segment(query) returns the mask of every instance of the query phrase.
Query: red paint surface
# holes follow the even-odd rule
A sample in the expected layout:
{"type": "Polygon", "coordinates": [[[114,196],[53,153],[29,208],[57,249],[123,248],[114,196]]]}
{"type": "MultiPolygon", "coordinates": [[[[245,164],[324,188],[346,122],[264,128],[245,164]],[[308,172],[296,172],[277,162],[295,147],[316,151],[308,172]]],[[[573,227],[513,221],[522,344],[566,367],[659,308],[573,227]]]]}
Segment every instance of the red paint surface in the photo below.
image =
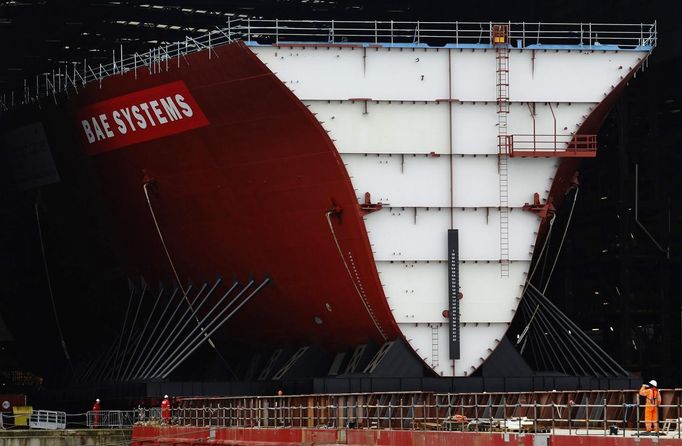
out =
{"type": "Polygon", "coordinates": [[[0,394],[0,412],[12,412],[12,408],[18,406],[26,406],[26,396],[22,394],[0,394]]]}
{"type": "Polygon", "coordinates": [[[242,282],[269,274],[273,282],[241,309],[222,331],[223,338],[275,346],[319,344],[332,351],[346,349],[367,341],[384,342],[355,288],[362,290],[388,340],[401,335],[390,311],[379,280],[355,191],[336,148],[316,119],[285,85],[242,43],[214,48],[211,60],[206,52],[192,54],[181,60],[179,69],[173,59],[169,71],[151,75],[146,70],[115,76],[104,80],[101,87],[91,84],[75,98],[77,110],[95,109],[147,94],[155,88],[182,80],[210,124],[167,137],[142,141],[92,156],[129,275],[143,275],[150,284],[160,279],[167,283],[174,277],[152,221],[143,190],[145,172],[156,181],[151,198],[163,234],[181,279],[198,283],[222,275],[228,283],[235,276],[242,282]],[[342,211],[332,216],[332,224],[345,259],[340,257],[325,214],[334,207],[342,211]],[[352,279],[344,265],[344,259],[354,274],[352,279]],[[322,319],[321,325],[315,323],[314,317],[322,319]]]}
{"type": "Polygon", "coordinates": [[[142,142],[164,137],[207,125],[208,120],[183,81],[176,81],[88,105],[77,112],[77,125],[80,139],[88,154],[92,155],[142,142]]]}
{"type": "MultiPolygon", "coordinates": [[[[504,433],[390,430],[332,429],[270,428],[261,429],[239,428],[214,428],[213,439],[209,428],[185,427],[156,427],[134,426],[132,440],[132,446],[149,446],[160,443],[203,445],[315,445],[325,444],[330,445],[341,444],[361,446],[442,446],[450,445],[459,446],[532,446],[535,434],[520,435],[509,433],[506,442],[504,433]],[[340,442],[345,434],[345,442],[340,442]]],[[[633,437],[592,435],[551,435],[548,446],[574,446],[578,445],[591,446],[678,446],[682,445],[682,440],[662,437],[655,440],[647,437],[637,438],[633,437]]]]}

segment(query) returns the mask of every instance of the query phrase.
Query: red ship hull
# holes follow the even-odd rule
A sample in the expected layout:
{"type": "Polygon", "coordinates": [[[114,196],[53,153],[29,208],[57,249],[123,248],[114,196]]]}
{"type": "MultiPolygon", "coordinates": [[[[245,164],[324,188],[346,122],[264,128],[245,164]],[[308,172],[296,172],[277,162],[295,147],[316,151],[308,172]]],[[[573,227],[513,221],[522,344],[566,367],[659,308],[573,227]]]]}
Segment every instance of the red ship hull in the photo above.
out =
{"type": "Polygon", "coordinates": [[[120,242],[128,275],[141,275],[150,283],[161,280],[167,283],[175,278],[146,202],[144,184],[151,181],[150,200],[173,263],[181,281],[204,282],[222,276],[227,284],[235,277],[242,283],[268,275],[273,281],[231,319],[223,331],[225,339],[268,345],[320,345],[330,351],[345,349],[372,340],[378,343],[397,338],[400,332],[390,312],[374,263],[362,216],[349,176],[332,141],[312,114],[274,74],[241,42],[214,48],[210,60],[206,51],[181,58],[178,66],[153,74],[146,68],[103,79],[101,86],[90,84],[73,100],[78,123],[84,111],[115,102],[121,96],[182,80],[209,123],[171,135],[89,151],[120,242]]]}

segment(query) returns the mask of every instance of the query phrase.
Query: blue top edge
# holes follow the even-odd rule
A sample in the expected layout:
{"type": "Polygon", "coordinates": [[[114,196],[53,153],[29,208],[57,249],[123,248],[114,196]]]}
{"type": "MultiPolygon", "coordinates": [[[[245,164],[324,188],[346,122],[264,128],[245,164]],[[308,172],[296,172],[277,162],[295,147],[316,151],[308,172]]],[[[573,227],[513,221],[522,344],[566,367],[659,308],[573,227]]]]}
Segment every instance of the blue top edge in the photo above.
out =
{"type": "MultiPolygon", "coordinates": [[[[288,41],[284,42],[279,42],[279,45],[324,45],[345,46],[362,47],[366,48],[371,47],[394,48],[435,48],[458,49],[490,49],[494,47],[491,44],[449,43],[442,46],[431,46],[425,43],[383,43],[349,42],[315,42],[293,41],[288,41]]],[[[516,46],[510,46],[511,49],[573,50],[590,51],[644,51],[651,52],[654,46],[648,45],[640,45],[632,47],[621,47],[617,45],[605,44],[579,45],[557,44],[533,44],[522,47],[518,41],[516,46]]],[[[258,47],[261,46],[273,46],[273,44],[262,44],[254,40],[243,42],[248,46],[258,47]]]]}

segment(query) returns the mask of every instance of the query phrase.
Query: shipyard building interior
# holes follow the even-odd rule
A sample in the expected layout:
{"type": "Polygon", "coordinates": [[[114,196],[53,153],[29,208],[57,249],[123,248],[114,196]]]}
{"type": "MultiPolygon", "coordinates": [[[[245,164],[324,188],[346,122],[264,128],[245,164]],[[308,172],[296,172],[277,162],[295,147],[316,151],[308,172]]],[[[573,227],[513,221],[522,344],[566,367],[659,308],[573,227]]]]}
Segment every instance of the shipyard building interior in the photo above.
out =
{"type": "MultiPolygon", "coordinates": [[[[658,46],[612,108],[599,132],[597,157],[581,160],[577,183],[558,209],[542,255],[536,252],[531,291],[525,296],[507,334],[506,348],[470,378],[502,385],[505,376],[626,378],[625,387],[655,377],[664,388],[682,387],[682,213],[682,89],[679,82],[682,71],[682,6],[676,2],[530,0],[521,2],[445,3],[398,1],[265,0],[144,2],[140,1],[21,1],[0,1],[0,39],[4,42],[0,81],[3,106],[20,101],[28,79],[85,57],[94,64],[110,62],[120,48],[141,54],[158,45],[178,41],[224,26],[229,18],[258,18],[344,20],[644,23],[657,23],[658,46]],[[605,368],[594,356],[607,356],[617,365],[605,368]],[[550,330],[550,326],[565,327],[564,334],[550,330]]],[[[96,191],[83,188],[77,154],[54,151],[60,181],[27,190],[16,190],[8,163],[2,162],[0,181],[0,378],[3,388],[24,393],[93,388],[112,384],[120,394],[140,392],[139,383],[117,382],[104,384],[96,379],[105,375],[102,353],[116,336],[127,309],[130,282],[140,279],[126,276],[116,259],[117,243],[98,216],[107,209],[97,209],[96,191]]],[[[234,382],[257,381],[248,363],[242,365],[204,345],[169,379],[180,382],[234,382]]],[[[248,383],[232,391],[268,392],[287,383],[269,383],[266,387],[248,383]]],[[[304,364],[322,378],[330,365],[328,360],[304,364]]],[[[413,386],[430,375],[406,365],[413,386]]],[[[291,384],[291,392],[309,389],[308,384],[291,384]]],[[[7,108],[0,116],[0,121],[7,119],[7,108]]],[[[397,364],[406,361],[396,352],[397,364]]],[[[530,379],[530,386],[544,386],[530,379]]]]}

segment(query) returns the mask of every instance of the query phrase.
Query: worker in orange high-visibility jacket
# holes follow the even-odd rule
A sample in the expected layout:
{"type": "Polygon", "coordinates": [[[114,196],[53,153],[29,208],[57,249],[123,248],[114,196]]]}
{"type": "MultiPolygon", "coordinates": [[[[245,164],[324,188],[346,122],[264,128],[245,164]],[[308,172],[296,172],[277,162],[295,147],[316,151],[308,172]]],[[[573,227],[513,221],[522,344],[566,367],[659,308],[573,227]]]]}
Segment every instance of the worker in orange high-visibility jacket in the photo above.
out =
{"type": "Polygon", "coordinates": [[[92,427],[97,427],[99,426],[100,418],[100,400],[101,399],[97,398],[94,403],[92,407],[92,427]]]}
{"type": "Polygon", "coordinates": [[[658,389],[656,380],[652,380],[647,384],[643,384],[638,393],[646,398],[645,409],[645,423],[646,431],[649,432],[653,431],[657,433],[659,432],[658,414],[658,408],[661,403],[661,397],[660,392],[658,389]]]}
{"type": "Polygon", "coordinates": [[[171,404],[168,395],[164,395],[164,398],[161,404],[161,410],[162,420],[164,424],[168,424],[170,423],[171,413],[171,404]]]}

